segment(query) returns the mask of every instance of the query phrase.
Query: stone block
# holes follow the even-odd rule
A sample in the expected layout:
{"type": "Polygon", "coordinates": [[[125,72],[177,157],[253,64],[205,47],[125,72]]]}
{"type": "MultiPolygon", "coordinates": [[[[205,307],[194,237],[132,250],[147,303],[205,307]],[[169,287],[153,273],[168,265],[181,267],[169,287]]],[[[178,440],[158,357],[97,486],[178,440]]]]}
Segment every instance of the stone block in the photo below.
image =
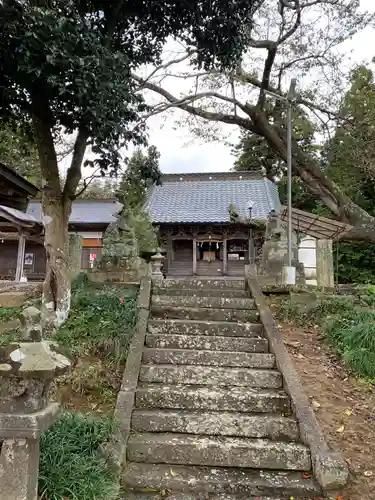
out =
{"type": "Polygon", "coordinates": [[[254,309],[245,310],[209,308],[199,307],[186,307],[164,306],[160,306],[152,305],[151,310],[153,318],[176,319],[195,320],[218,321],[234,321],[256,323],[259,318],[258,312],[254,309]]]}
{"type": "Polygon", "coordinates": [[[20,307],[27,301],[28,297],[26,292],[24,291],[10,291],[6,292],[0,293],[0,308],[13,308],[20,307]]]}
{"type": "Polygon", "coordinates": [[[153,348],[186,349],[208,350],[217,351],[253,352],[267,352],[268,348],[268,342],[265,338],[249,337],[215,337],[192,335],[168,335],[146,334],[145,346],[153,348]]]}
{"type": "Polygon", "coordinates": [[[349,476],[349,472],[347,464],[342,458],[341,454],[330,451],[323,451],[322,451],[313,456],[313,468],[316,479],[323,489],[325,491],[329,491],[342,489],[347,483],[349,476]]]}
{"type": "Polygon", "coordinates": [[[275,358],[273,354],[267,353],[228,352],[206,350],[174,349],[153,349],[145,348],[143,352],[143,363],[182,365],[216,366],[227,367],[243,367],[252,368],[271,369],[275,367],[275,358]]]}
{"type": "Polygon", "coordinates": [[[250,413],[266,413],[281,412],[284,414],[290,414],[290,402],[288,397],[284,391],[276,390],[257,389],[247,388],[245,392],[243,388],[237,387],[229,388],[217,387],[177,386],[168,386],[148,384],[144,384],[138,387],[136,394],[136,408],[156,408],[198,410],[229,411],[234,411],[250,413]]]}
{"type": "Polygon", "coordinates": [[[247,470],[232,468],[224,468],[198,467],[178,465],[149,464],[130,462],[122,475],[122,485],[126,488],[140,490],[146,485],[151,489],[155,490],[178,491],[197,494],[201,493],[206,496],[220,495],[221,500],[250,500],[248,498],[264,496],[272,498],[309,498],[321,495],[321,490],[313,479],[303,479],[300,473],[292,472],[286,472],[247,470]]]}
{"type": "Polygon", "coordinates": [[[169,365],[144,365],[140,367],[139,378],[140,382],[153,383],[158,383],[178,385],[178,384],[199,385],[229,386],[232,387],[237,386],[248,387],[271,388],[278,389],[282,387],[282,381],[280,373],[274,370],[259,370],[247,368],[218,367],[181,365],[177,366],[169,365]]]}
{"type": "Polygon", "coordinates": [[[298,443],[290,443],[257,439],[248,439],[228,437],[204,436],[195,436],[183,434],[160,434],[142,433],[129,436],[127,455],[129,461],[148,463],[157,463],[230,467],[238,467],[262,469],[281,470],[307,471],[311,469],[310,453],[307,447],[298,443]]]}
{"type": "Polygon", "coordinates": [[[148,332],[156,334],[173,334],[211,336],[243,337],[260,336],[262,335],[263,328],[260,323],[248,323],[217,321],[184,320],[184,319],[176,320],[151,319],[148,324],[148,332]]]}
{"type": "Polygon", "coordinates": [[[134,410],[132,418],[132,429],[137,432],[171,432],[208,435],[231,436],[257,438],[266,438],[271,440],[288,441],[296,441],[299,437],[298,425],[295,419],[274,415],[254,415],[243,413],[228,412],[192,411],[170,410],[150,409],[152,410],[134,410]]]}
{"type": "Polygon", "coordinates": [[[214,297],[206,296],[180,296],[158,295],[153,295],[152,300],[152,305],[157,306],[188,307],[192,307],[196,308],[198,307],[214,309],[254,309],[254,301],[249,298],[214,297]]]}

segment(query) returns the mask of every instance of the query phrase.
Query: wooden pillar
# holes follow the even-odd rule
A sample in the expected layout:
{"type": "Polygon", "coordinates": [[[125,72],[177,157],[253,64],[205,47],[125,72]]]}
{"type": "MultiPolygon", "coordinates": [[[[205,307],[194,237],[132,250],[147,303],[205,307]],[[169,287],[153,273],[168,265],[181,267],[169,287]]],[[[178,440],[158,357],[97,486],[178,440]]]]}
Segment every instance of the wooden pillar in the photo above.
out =
{"type": "Polygon", "coordinates": [[[253,231],[251,227],[249,230],[248,253],[249,264],[253,264],[254,262],[254,248],[253,235],[253,231]]]}
{"type": "Polygon", "coordinates": [[[197,273],[197,242],[196,237],[193,237],[193,241],[192,239],[193,245],[193,275],[196,275],[197,273]]]}
{"type": "Polygon", "coordinates": [[[168,238],[167,241],[167,268],[168,272],[172,263],[173,255],[172,257],[173,247],[173,242],[172,238],[168,238]]]}
{"type": "Polygon", "coordinates": [[[25,253],[25,244],[26,240],[25,235],[21,232],[19,235],[18,251],[17,256],[17,264],[16,269],[15,280],[16,282],[20,282],[21,278],[23,275],[24,259],[25,253]]]}
{"type": "Polygon", "coordinates": [[[223,241],[223,275],[226,275],[227,273],[227,238],[224,238],[223,241]]]}

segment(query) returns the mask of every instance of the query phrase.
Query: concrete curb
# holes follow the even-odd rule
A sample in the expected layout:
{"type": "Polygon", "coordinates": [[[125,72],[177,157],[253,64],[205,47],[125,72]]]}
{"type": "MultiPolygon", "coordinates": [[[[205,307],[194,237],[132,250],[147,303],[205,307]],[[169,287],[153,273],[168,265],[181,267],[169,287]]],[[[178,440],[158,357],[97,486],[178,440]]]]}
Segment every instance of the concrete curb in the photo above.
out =
{"type": "Polygon", "coordinates": [[[284,343],[282,335],[277,326],[256,278],[248,278],[247,283],[259,312],[265,334],[268,339],[270,351],[275,355],[277,367],[283,375],[284,387],[291,399],[294,412],[299,422],[301,439],[310,449],[314,476],[324,492],[339,490],[347,483],[349,473],[347,465],[341,454],[330,450],[318,423],[315,414],[303,389],[302,384],[284,343]]]}
{"type": "Polygon", "coordinates": [[[138,318],[136,330],[131,342],[120,389],[118,394],[114,412],[114,419],[115,431],[112,442],[106,447],[105,453],[117,473],[120,474],[126,458],[126,452],[127,442],[130,431],[131,416],[133,408],[144,344],[149,314],[151,290],[151,281],[148,277],[141,278],[138,302],[138,318]]]}

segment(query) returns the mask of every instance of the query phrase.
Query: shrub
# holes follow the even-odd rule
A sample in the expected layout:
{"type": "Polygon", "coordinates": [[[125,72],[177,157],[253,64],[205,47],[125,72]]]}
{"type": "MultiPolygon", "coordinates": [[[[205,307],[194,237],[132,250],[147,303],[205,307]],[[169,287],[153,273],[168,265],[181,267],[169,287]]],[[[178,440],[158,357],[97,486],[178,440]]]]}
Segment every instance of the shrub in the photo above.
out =
{"type": "Polygon", "coordinates": [[[100,290],[91,290],[83,286],[78,288],[72,298],[72,305],[68,320],[58,331],[55,338],[57,342],[68,347],[74,355],[93,355],[104,356],[118,363],[122,362],[126,357],[128,348],[137,318],[137,297],[135,289],[106,287],[100,290]]]}
{"type": "Polygon", "coordinates": [[[107,418],[101,419],[78,413],[62,412],[53,426],[41,436],[41,451],[39,481],[39,493],[41,500],[115,500],[117,491],[116,476],[100,453],[99,446],[110,439],[113,425],[111,419],[107,418]]]}
{"type": "Polygon", "coordinates": [[[370,286],[360,292],[358,296],[353,298],[328,296],[321,299],[310,310],[305,310],[299,305],[288,300],[283,303],[281,308],[284,318],[292,319],[296,322],[305,326],[312,323],[321,325],[326,337],[326,341],[338,351],[348,369],[360,376],[375,379],[375,312],[372,308],[375,303],[375,286],[370,286]]]}

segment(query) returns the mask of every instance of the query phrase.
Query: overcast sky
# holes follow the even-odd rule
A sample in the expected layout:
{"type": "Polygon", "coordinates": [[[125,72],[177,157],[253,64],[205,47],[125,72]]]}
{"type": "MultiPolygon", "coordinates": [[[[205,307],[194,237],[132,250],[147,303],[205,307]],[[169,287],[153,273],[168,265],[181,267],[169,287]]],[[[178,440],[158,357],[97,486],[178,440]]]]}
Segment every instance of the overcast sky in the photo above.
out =
{"type": "MultiPolygon", "coordinates": [[[[234,159],[231,153],[231,148],[218,142],[206,143],[195,138],[191,135],[187,127],[183,127],[180,123],[177,128],[174,120],[169,116],[166,120],[156,117],[149,121],[150,133],[149,142],[157,147],[161,154],[160,164],[162,172],[167,173],[218,171],[227,171],[232,168],[234,159]]],[[[348,50],[353,50],[352,61],[358,63],[363,62],[369,63],[375,55],[375,29],[368,28],[356,36],[347,46],[348,50]]],[[[375,0],[361,0],[361,7],[375,13],[375,0]]],[[[176,112],[176,116],[181,116],[182,112],[176,112]]]]}

